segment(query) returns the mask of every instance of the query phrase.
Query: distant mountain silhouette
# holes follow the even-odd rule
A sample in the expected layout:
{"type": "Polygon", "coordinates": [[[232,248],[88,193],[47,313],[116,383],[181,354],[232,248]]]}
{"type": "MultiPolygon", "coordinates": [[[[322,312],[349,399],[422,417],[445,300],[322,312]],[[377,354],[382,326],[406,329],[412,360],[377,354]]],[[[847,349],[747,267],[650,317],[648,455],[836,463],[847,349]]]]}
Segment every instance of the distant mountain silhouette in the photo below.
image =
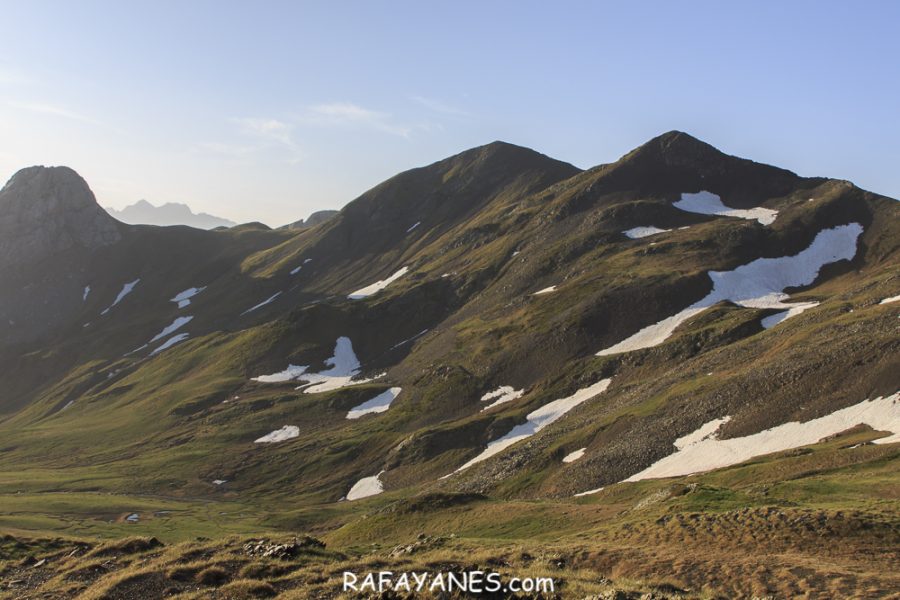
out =
{"type": "Polygon", "coordinates": [[[120,221],[130,224],[142,224],[163,226],[176,225],[185,225],[202,229],[212,229],[218,227],[230,227],[237,224],[233,221],[205,213],[194,213],[188,205],[180,203],[167,203],[160,206],[156,206],[143,199],[120,210],[107,207],[107,212],[120,221]]]}

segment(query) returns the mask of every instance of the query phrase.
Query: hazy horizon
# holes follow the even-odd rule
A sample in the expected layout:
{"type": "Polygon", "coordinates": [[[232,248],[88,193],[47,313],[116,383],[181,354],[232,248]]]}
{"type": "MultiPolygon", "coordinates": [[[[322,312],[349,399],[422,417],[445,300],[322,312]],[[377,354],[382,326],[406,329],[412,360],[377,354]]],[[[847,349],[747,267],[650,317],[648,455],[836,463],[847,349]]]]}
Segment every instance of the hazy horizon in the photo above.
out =
{"type": "Polygon", "coordinates": [[[528,147],[582,168],[608,162],[669,129],[683,130],[729,153],[793,170],[802,175],[842,178],[879,193],[900,198],[897,104],[900,84],[888,75],[900,49],[894,30],[900,6],[890,1],[855,6],[832,2],[722,4],[713,2],[620,4],[572,2],[551,7],[536,3],[457,4],[437,7],[402,1],[383,6],[274,3],[261,7],[208,2],[131,4],[39,2],[7,4],[0,45],[0,127],[7,145],[0,153],[0,177],[6,180],[18,169],[37,164],[70,166],[89,182],[101,205],[119,209],[145,198],[156,206],[171,202],[238,222],[261,221],[274,227],[304,218],[316,210],[338,208],[392,175],[498,139],[528,147]]]}

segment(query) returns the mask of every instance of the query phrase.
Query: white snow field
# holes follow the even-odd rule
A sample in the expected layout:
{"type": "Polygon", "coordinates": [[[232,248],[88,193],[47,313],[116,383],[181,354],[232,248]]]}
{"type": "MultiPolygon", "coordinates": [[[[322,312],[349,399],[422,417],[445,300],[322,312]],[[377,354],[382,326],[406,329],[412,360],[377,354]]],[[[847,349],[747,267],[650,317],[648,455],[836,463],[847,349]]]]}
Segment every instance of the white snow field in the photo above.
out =
{"type": "Polygon", "coordinates": [[[597,353],[598,357],[656,346],[666,340],[679,325],[720,301],[727,300],[744,307],[796,309],[802,307],[801,311],[811,307],[798,304],[794,305],[784,302],[790,297],[782,291],[786,288],[808,285],[814,282],[822,266],[845,259],[852,259],[856,252],[857,239],[864,229],[859,223],[852,223],[819,232],[808,248],[793,256],[774,258],[760,258],[730,271],[708,273],[713,283],[713,289],[706,297],[676,314],[644,328],[622,341],[597,353]]]}
{"type": "Polygon", "coordinates": [[[370,382],[384,374],[368,379],[355,379],[361,369],[361,365],[353,350],[351,339],[344,337],[339,337],[336,343],[333,356],[324,362],[331,367],[318,373],[308,373],[309,366],[290,365],[283,371],[277,373],[256,377],[252,380],[263,383],[276,383],[294,380],[307,382],[296,389],[303,389],[304,393],[317,393],[370,382]]]}
{"type": "Polygon", "coordinates": [[[778,211],[761,207],[750,209],[733,209],[724,205],[719,196],[707,191],[702,191],[697,193],[683,193],[680,200],[673,203],[673,206],[687,212],[709,215],[726,216],[758,221],[761,225],[771,225],[777,217],[778,211]]]}
{"type": "Polygon", "coordinates": [[[140,278],[134,279],[134,281],[124,284],[122,290],[121,290],[112,304],[101,312],[101,316],[107,314],[110,310],[124,299],[127,295],[131,293],[136,285],[140,282],[140,278]]]}
{"type": "Polygon", "coordinates": [[[652,226],[641,226],[623,231],[622,233],[631,239],[638,239],[670,231],[669,229],[663,229],[652,226]]]}
{"type": "Polygon", "coordinates": [[[647,468],[625,480],[630,482],[648,479],[681,476],[731,466],[759,456],[815,443],[824,438],[841,432],[860,424],[865,424],[878,431],[887,431],[893,435],[873,441],[877,444],[900,442],[900,391],[890,396],[867,400],[822,417],[805,422],[790,422],[743,437],[719,440],[716,435],[721,426],[729,421],[729,416],[708,422],[694,432],[675,441],[676,452],[656,462],[647,468]]]}
{"type": "Polygon", "coordinates": [[[207,288],[205,287],[191,287],[177,294],[177,295],[170,299],[171,302],[177,303],[178,308],[184,308],[191,304],[191,298],[192,298],[207,288]]]}
{"type": "Polygon", "coordinates": [[[252,380],[262,383],[279,383],[294,380],[305,372],[308,367],[289,364],[285,370],[272,374],[252,378],[252,380]]]}
{"type": "Polygon", "coordinates": [[[381,471],[377,475],[363,478],[353,485],[346,497],[347,501],[351,501],[379,494],[383,492],[383,485],[379,478],[385,471],[381,471]]]}
{"type": "Polygon", "coordinates": [[[182,342],[189,337],[189,333],[181,333],[171,337],[158,347],[151,352],[150,357],[170,348],[178,343],[182,342]]]}
{"type": "Polygon", "coordinates": [[[285,425],[281,429],[275,430],[266,435],[256,439],[254,443],[276,443],[299,437],[299,426],[285,425]]]}
{"type": "Polygon", "coordinates": [[[886,298],[880,301],[879,304],[882,305],[900,301],[900,295],[896,295],[898,296],[894,296],[886,298]]]}
{"type": "Polygon", "coordinates": [[[482,412],[504,403],[515,400],[523,396],[525,390],[516,390],[511,386],[501,386],[495,390],[487,393],[482,396],[480,400],[482,402],[493,400],[495,401],[489,405],[482,408],[482,412]]]}
{"type": "Polygon", "coordinates": [[[545,288],[533,293],[532,295],[536,296],[538,295],[542,295],[555,292],[557,290],[556,285],[545,288]]]}
{"type": "Polygon", "coordinates": [[[245,315],[273,302],[276,298],[283,293],[280,291],[270,297],[256,305],[244,311],[241,316],[245,315]]]}
{"type": "Polygon", "coordinates": [[[563,463],[571,463],[583,457],[587,448],[581,448],[565,456],[562,460],[563,463]]]}
{"type": "Polygon", "coordinates": [[[357,300],[366,298],[375,294],[385,289],[389,285],[404,275],[408,272],[408,267],[404,266],[385,280],[380,280],[370,285],[360,289],[348,295],[349,299],[357,300]]]}
{"type": "Polygon", "coordinates": [[[192,320],[194,316],[185,316],[181,317],[177,317],[171,324],[167,326],[149,341],[148,344],[151,344],[171,334],[192,320]]]}
{"type": "Polygon", "coordinates": [[[611,383],[611,379],[606,378],[586,388],[580,389],[571,396],[555,400],[526,415],[526,423],[515,426],[509,433],[489,443],[484,451],[457,469],[458,472],[489,458],[518,442],[532,436],[562,417],[573,408],[605,391],[611,383]]]}
{"type": "Polygon", "coordinates": [[[369,400],[355,407],[348,412],[346,416],[347,419],[357,419],[367,414],[380,413],[387,411],[392,403],[403,390],[399,387],[392,387],[369,400]]]}

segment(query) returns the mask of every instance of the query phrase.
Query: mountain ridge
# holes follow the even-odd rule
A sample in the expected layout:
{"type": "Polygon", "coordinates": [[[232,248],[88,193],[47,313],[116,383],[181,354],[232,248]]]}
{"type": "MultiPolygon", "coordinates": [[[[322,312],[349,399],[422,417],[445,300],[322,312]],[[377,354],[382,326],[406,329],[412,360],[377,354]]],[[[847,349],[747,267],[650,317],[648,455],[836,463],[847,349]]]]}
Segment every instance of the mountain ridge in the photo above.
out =
{"type": "MultiPolygon", "coordinates": [[[[23,272],[0,288],[0,499],[21,508],[7,522],[33,515],[35,529],[61,530],[72,522],[92,534],[208,532],[209,522],[193,502],[223,503],[220,531],[314,530],[341,544],[398,535],[383,519],[406,510],[424,531],[530,535],[515,513],[526,510],[531,523],[560,523],[573,545],[583,519],[647,528],[667,548],[665,516],[760,505],[859,511],[861,521],[881,523],[895,513],[896,445],[876,443],[892,433],[874,431],[884,415],[846,425],[843,415],[865,405],[890,413],[900,382],[900,342],[896,334],[900,263],[900,204],[838,180],[800,177],[788,171],[727,155],[681,132],[668,132],[610,163],[586,171],[512,144],[491,143],[397,175],[364,193],[323,224],[297,231],[248,226],[208,232],[185,227],[122,226],[116,243],[54,256],[40,272],[23,272]],[[701,475],[630,481],[662,460],[676,461],[681,446],[714,436],[733,444],[772,430],[784,449],[701,475]],[[76,507],[58,523],[50,490],[90,494],[90,508],[76,507]],[[783,432],[789,423],[821,428],[825,418],[820,442],[795,448],[783,432]],[[830,254],[815,241],[854,234],[830,254]],[[647,328],[658,333],[649,343],[626,343],[647,328]],[[820,493],[817,485],[842,490],[837,500],[820,493]],[[17,476],[23,471],[38,473],[34,482],[17,476]]],[[[887,538],[860,540],[839,534],[841,542],[882,549],[887,538]]],[[[634,541],[635,556],[652,555],[652,545],[634,541]]]]}
{"type": "Polygon", "coordinates": [[[121,222],[133,225],[154,225],[161,226],[184,225],[205,229],[212,229],[218,227],[231,227],[237,225],[235,222],[206,213],[194,213],[187,204],[170,202],[157,206],[146,200],[142,199],[119,210],[110,207],[104,208],[108,213],[121,222]]]}

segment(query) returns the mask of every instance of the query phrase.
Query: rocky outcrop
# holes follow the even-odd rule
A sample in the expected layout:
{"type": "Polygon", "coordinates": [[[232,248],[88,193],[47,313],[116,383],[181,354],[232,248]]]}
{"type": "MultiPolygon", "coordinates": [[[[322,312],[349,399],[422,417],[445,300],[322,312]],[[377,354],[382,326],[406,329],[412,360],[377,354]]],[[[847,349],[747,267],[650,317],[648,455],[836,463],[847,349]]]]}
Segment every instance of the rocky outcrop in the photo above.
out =
{"type": "Polygon", "coordinates": [[[18,171],[0,191],[0,269],[32,263],[75,248],[92,249],[116,243],[121,239],[119,224],[101,209],[86,182],[74,171],[66,167],[51,167],[35,166],[18,171]]]}
{"type": "Polygon", "coordinates": [[[306,220],[302,219],[284,226],[287,229],[305,229],[325,222],[333,218],[340,211],[334,210],[321,210],[312,213],[306,220]]]}

